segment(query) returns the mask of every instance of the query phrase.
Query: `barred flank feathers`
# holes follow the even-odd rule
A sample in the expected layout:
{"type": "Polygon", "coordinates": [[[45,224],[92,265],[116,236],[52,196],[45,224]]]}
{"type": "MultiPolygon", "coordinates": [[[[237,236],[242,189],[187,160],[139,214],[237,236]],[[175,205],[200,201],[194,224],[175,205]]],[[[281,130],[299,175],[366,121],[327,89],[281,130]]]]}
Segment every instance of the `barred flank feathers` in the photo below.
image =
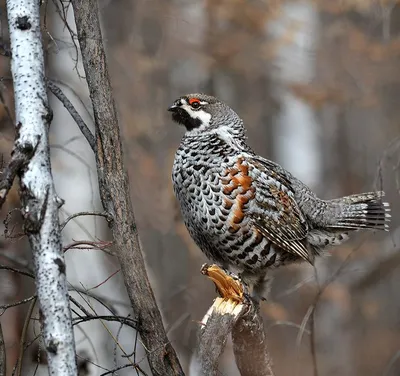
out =
{"type": "Polygon", "coordinates": [[[337,218],[336,223],[329,226],[329,227],[353,230],[362,229],[375,229],[388,231],[391,215],[389,214],[390,210],[389,204],[383,201],[384,192],[373,192],[353,195],[344,197],[336,200],[332,200],[332,203],[341,205],[342,209],[340,214],[337,218]]]}

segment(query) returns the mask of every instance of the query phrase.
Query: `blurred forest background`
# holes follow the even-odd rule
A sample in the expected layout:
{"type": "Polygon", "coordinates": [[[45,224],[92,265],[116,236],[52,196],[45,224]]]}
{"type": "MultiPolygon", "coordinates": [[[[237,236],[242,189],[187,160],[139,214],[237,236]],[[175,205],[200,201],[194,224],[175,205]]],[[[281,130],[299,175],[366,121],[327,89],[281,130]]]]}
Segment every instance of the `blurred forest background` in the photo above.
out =
{"type": "MultiPolygon", "coordinates": [[[[133,203],[148,270],[169,336],[188,375],[196,375],[195,347],[198,324],[215,296],[214,286],[198,272],[205,259],[188,235],[173,195],[170,175],[175,151],[184,130],[172,122],[166,108],[181,94],[200,91],[217,96],[234,108],[245,121],[250,145],[260,154],[278,162],[306,183],[322,198],[332,198],[357,192],[384,189],[391,204],[393,216],[390,233],[363,233],[311,267],[307,265],[288,266],[276,272],[270,300],[261,305],[276,375],[363,376],[400,375],[400,227],[399,206],[400,172],[400,2],[393,0],[292,0],[100,0],[103,34],[107,48],[108,61],[122,128],[126,161],[129,171],[133,203]]],[[[51,126],[52,162],[57,191],[66,202],[62,210],[62,219],[75,212],[100,209],[93,155],[72,119],[55,97],[50,97],[55,116],[51,126]]],[[[91,107],[76,44],[72,11],[69,2],[43,1],[43,32],[49,77],[61,87],[87,121],[91,123],[91,107]]],[[[95,300],[100,299],[120,315],[130,315],[129,306],[116,259],[98,249],[69,249],[66,253],[68,278],[75,297],[99,314],[109,314],[108,308],[95,300]]],[[[127,363],[127,357],[136,349],[134,361],[147,367],[133,330],[107,323],[111,336],[101,321],[76,325],[77,349],[81,375],[100,375],[118,365],[127,363]]],[[[13,142],[13,106],[8,57],[1,56],[0,150],[7,161],[13,142]]],[[[0,311],[7,349],[8,374],[10,375],[20,353],[21,332],[30,315],[29,304],[0,311]]],[[[1,238],[0,265],[30,268],[30,253],[25,239],[18,236],[19,212],[13,211],[7,227],[8,235],[1,238]]],[[[70,223],[63,231],[64,245],[80,240],[111,240],[104,220],[86,216],[70,223]]],[[[0,269],[0,306],[34,294],[34,285],[29,278],[0,269]]],[[[25,349],[22,375],[47,374],[39,337],[25,349]]],[[[222,375],[238,375],[229,344],[220,369],[222,375]]],[[[34,310],[25,342],[37,338],[38,313],[34,310]]],[[[4,2],[1,9],[2,47],[7,50],[7,27],[4,2]]],[[[15,191],[1,215],[20,206],[15,191]]],[[[118,371],[118,375],[137,374],[131,369],[118,371]]]]}

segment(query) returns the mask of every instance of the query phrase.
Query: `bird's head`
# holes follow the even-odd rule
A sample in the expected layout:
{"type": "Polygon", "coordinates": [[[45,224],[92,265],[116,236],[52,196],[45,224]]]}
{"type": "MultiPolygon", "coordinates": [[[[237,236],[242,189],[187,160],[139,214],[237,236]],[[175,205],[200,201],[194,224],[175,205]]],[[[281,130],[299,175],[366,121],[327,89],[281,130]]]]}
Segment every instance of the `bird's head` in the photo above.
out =
{"type": "Polygon", "coordinates": [[[179,97],[168,109],[172,114],[172,119],[176,122],[185,126],[186,130],[186,134],[195,135],[211,132],[215,132],[221,129],[223,129],[234,135],[244,135],[244,131],[243,122],[240,118],[229,106],[212,96],[201,94],[190,94],[179,97]]]}

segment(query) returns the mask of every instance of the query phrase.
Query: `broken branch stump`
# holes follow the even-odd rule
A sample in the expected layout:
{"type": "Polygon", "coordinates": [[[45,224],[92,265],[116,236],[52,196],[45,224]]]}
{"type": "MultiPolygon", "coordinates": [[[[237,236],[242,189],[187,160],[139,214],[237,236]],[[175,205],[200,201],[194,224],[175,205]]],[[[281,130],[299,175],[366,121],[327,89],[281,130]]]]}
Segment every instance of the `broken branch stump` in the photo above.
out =
{"type": "Polygon", "coordinates": [[[263,322],[259,308],[259,303],[250,298],[246,292],[246,288],[240,279],[228,274],[216,265],[211,265],[204,264],[201,270],[202,274],[208,276],[214,283],[220,296],[216,298],[201,322],[202,326],[200,330],[198,356],[201,368],[201,374],[205,376],[218,375],[219,360],[224,350],[228,336],[231,332],[232,337],[235,361],[242,376],[273,376],[271,357],[268,352],[263,322]]]}

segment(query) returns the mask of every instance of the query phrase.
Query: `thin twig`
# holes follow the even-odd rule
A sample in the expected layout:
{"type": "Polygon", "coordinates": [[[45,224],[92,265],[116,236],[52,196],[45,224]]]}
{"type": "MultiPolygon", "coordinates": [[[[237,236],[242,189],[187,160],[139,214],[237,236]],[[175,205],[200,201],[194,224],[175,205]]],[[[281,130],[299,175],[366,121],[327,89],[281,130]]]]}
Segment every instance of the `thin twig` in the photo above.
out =
{"type": "Polygon", "coordinates": [[[83,240],[81,241],[76,241],[67,245],[67,246],[63,247],[63,251],[64,253],[68,251],[70,249],[97,249],[102,251],[110,255],[110,256],[114,256],[112,252],[111,252],[105,249],[113,243],[111,242],[106,241],[104,242],[98,242],[83,240]],[[81,245],[86,245],[89,247],[78,247],[81,245]]]}
{"type": "MultiPolygon", "coordinates": [[[[296,358],[297,362],[299,360],[300,352],[299,350],[303,335],[305,333],[306,329],[305,330],[308,321],[313,311],[315,306],[311,305],[308,309],[302,321],[299,332],[298,333],[296,339],[296,358]]],[[[297,370],[295,375],[297,375],[299,371],[299,366],[295,369],[297,370]]]]}
{"type": "MultiPolygon", "coordinates": [[[[96,319],[100,319],[100,321],[103,326],[110,336],[114,341],[120,349],[126,356],[127,354],[120,344],[114,336],[113,334],[101,318],[101,316],[97,315],[96,311],[95,310],[90,303],[90,302],[83,297],[81,295],[81,297],[91,309],[95,315],[96,319]]],[[[128,358],[132,365],[135,363],[129,358],[128,358]]],[[[115,318],[115,316],[110,316],[113,318],[115,318]]]]}
{"type": "Polygon", "coordinates": [[[318,376],[319,374],[318,369],[317,358],[316,345],[315,330],[316,326],[315,321],[315,315],[316,311],[315,306],[311,313],[310,320],[310,331],[311,333],[309,339],[310,337],[310,349],[312,357],[313,370],[313,374],[314,376],[318,376]]]}
{"type": "Polygon", "coordinates": [[[133,368],[137,366],[135,364],[131,365],[133,364],[125,364],[127,365],[123,365],[115,368],[114,369],[101,374],[100,376],[104,376],[108,375],[113,374],[117,371],[119,371],[119,370],[131,367],[133,368]]]}
{"type": "Polygon", "coordinates": [[[86,316],[91,316],[91,314],[74,298],[70,295],[69,297],[70,301],[76,305],[86,316]]]}
{"type": "MultiPolygon", "coordinates": [[[[113,357],[114,367],[117,367],[117,342],[119,342],[120,334],[124,326],[124,322],[122,321],[121,320],[116,336],[116,342],[114,343],[113,350],[113,357]]],[[[128,317],[131,315],[129,314],[126,316],[128,317]]],[[[127,358],[129,354],[126,354],[127,358]]],[[[130,362],[132,362],[131,358],[130,360],[129,358],[130,362]]]]}
{"type": "MultiPolygon", "coordinates": [[[[25,341],[30,321],[36,302],[37,298],[35,297],[31,302],[31,303],[28,309],[24,323],[23,329],[21,334],[20,343],[20,347],[19,356],[17,362],[16,376],[21,376],[22,374],[22,369],[23,357],[25,346],[25,341]]],[[[14,372],[13,371],[13,376],[14,376],[14,372]]]]}
{"type": "Polygon", "coordinates": [[[104,370],[108,371],[108,368],[106,368],[95,362],[89,358],[86,358],[78,354],[76,355],[77,359],[85,361],[89,363],[102,370],[104,370]]]}
{"type": "Polygon", "coordinates": [[[0,270],[6,270],[23,275],[34,279],[35,278],[33,274],[29,272],[21,270],[21,269],[14,268],[9,266],[0,264],[0,270]]]}
{"type": "Polygon", "coordinates": [[[103,285],[108,281],[114,276],[118,273],[119,273],[121,269],[117,269],[117,270],[107,277],[106,279],[94,286],[86,289],[88,290],[86,291],[89,291],[97,288],[103,285]]]}
{"type": "Polygon", "coordinates": [[[96,294],[92,292],[88,292],[83,289],[79,288],[76,287],[71,285],[70,291],[76,292],[82,299],[82,300],[86,301],[83,297],[82,295],[85,295],[92,299],[96,300],[96,301],[114,315],[117,315],[117,310],[112,306],[113,304],[122,306],[126,308],[130,308],[129,304],[124,302],[114,301],[105,297],[99,296],[96,294]]]}
{"type": "Polygon", "coordinates": [[[6,351],[4,339],[2,329],[1,320],[0,323],[0,376],[6,376],[6,351]]]}
{"type": "MultiPolygon", "coordinates": [[[[33,338],[33,339],[29,341],[24,344],[24,351],[28,348],[35,342],[42,337],[41,333],[37,335],[33,338]]],[[[32,320],[34,320],[33,317],[32,320]]]]}
{"type": "Polygon", "coordinates": [[[310,331],[306,329],[302,328],[302,326],[293,322],[287,321],[276,321],[274,322],[266,328],[266,331],[270,330],[272,327],[277,326],[285,326],[292,327],[303,330],[306,334],[310,335],[310,331]]]}
{"type": "Polygon", "coordinates": [[[88,142],[91,148],[95,153],[96,149],[96,145],[94,136],[82,118],[73,105],[60,88],[50,80],[47,80],[47,86],[51,92],[55,95],[64,106],[76,123],[80,129],[82,133],[88,142]]]}
{"type": "Polygon", "coordinates": [[[35,299],[36,299],[36,295],[20,300],[16,302],[11,303],[2,305],[0,305],[0,316],[9,308],[25,304],[35,299]]]}
{"type": "Polygon", "coordinates": [[[73,320],[73,325],[75,326],[81,324],[81,323],[96,320],[101,320],[113,322],[119,322],[128,326],[135,330],[137,330],[138,325],[137,322],[130,318],[122,317],[124,316],[113,316],[99,315],[95,314],[97,315],[91,315],[83,317],[78,317],[74,319],[73,320]]]}
{"type": "Polygon", "coordinates": [[[80,216],[99,216],[104,217],[107,221],[108,222],[112,221],[112,218],[109,213],[105,212],[98,212],[92,211],[94,212],[81,212],[75,213],[67,218],[60,226],[60,229],[63,230],[68,223],[71,220],[80,216]]]}
{"type": "Polygon", "coordinates": [[[78,70],[79,52],[79,48],[76,41],[76,34],[69,24],[68,25],[67,16],[67,10],[71,2],[67,2],[67,5],[64,5],[62,1],[57,0],[53,0],[53,4],[55,5],[56,11],[59,15],[70,35],[74,49],[76,54],[76,58],[71,58],[75,61],[75,65],[74,67],[80,79],[85,78],[81,76],[81,75],[78,70]],[[61,9],[60,7],[61,4],[61,9]]]}

